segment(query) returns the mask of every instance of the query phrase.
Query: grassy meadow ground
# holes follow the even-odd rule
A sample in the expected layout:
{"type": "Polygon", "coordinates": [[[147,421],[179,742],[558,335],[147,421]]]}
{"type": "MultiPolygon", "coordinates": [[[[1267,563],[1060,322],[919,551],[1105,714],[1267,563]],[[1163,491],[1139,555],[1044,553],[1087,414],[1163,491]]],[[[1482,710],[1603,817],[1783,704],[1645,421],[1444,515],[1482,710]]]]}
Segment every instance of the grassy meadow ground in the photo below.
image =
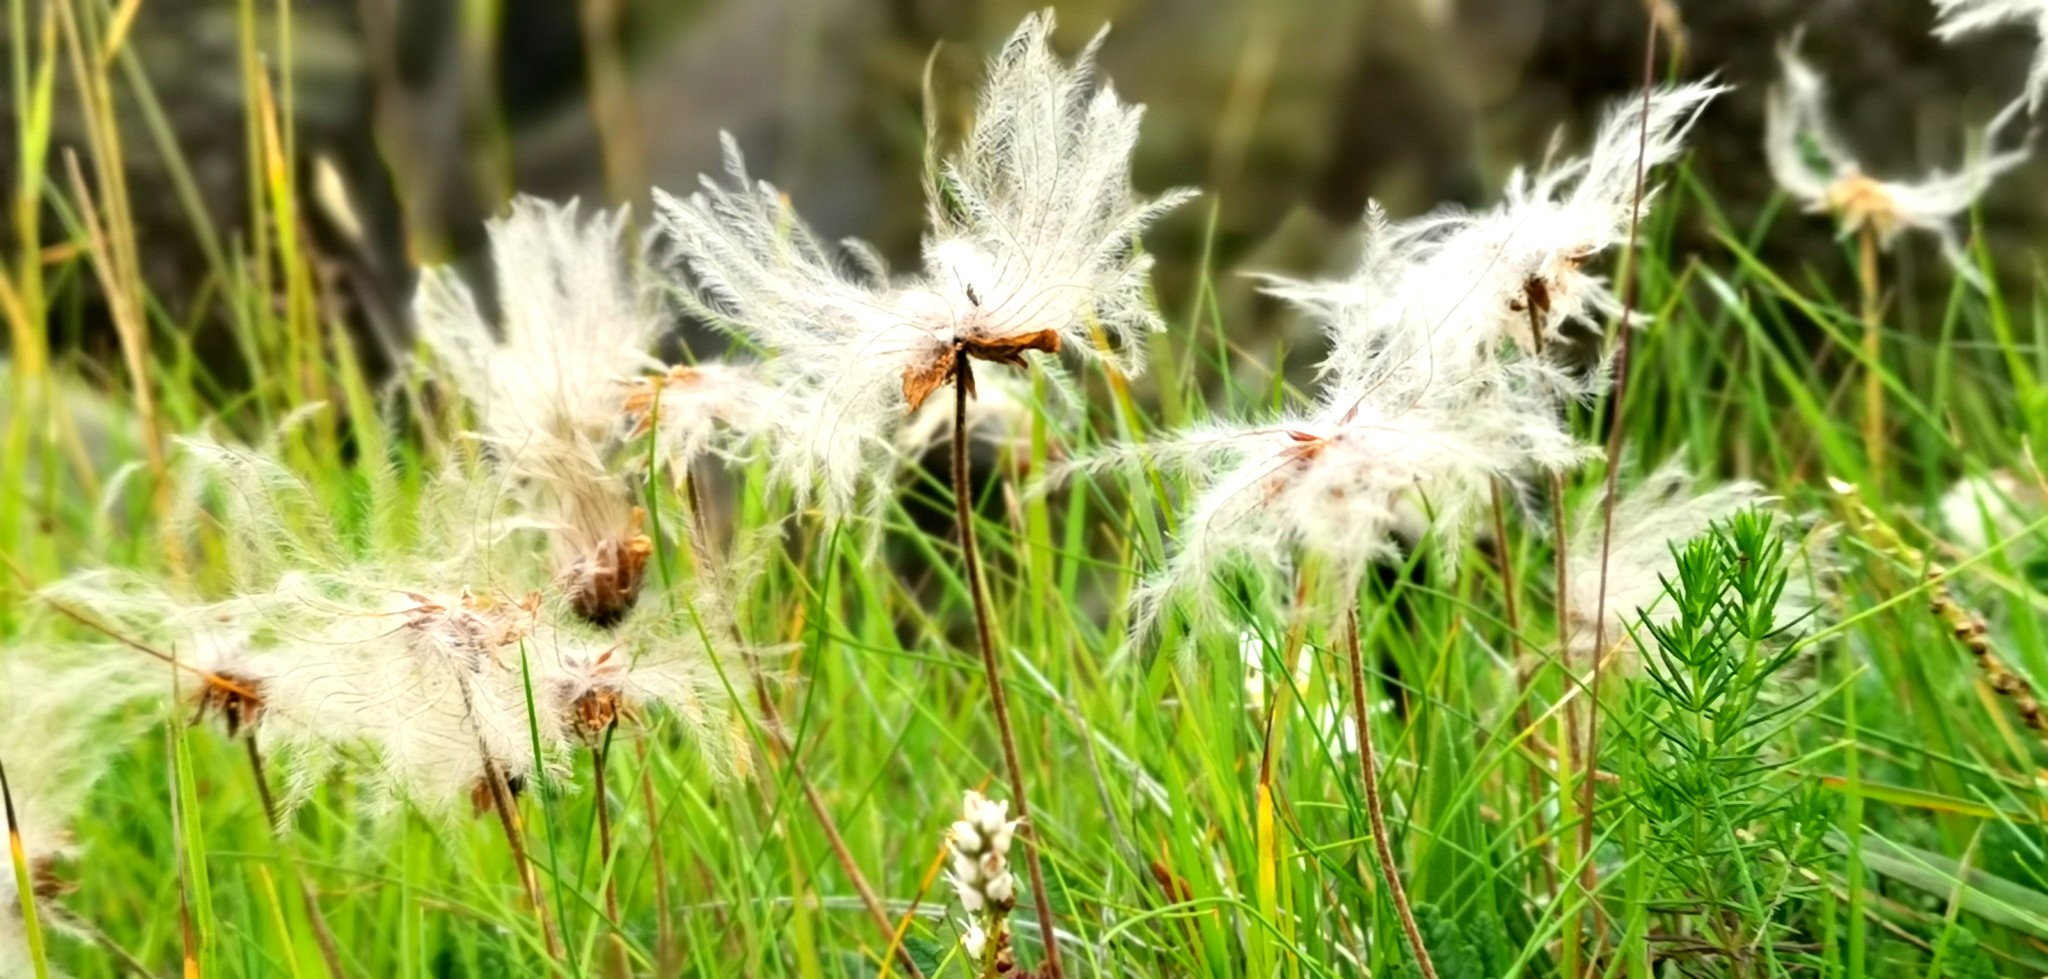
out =
{"type": "MultiPolygon", "coordinates": [[[[2048,680],[2036,509],[2016,538],[1963,546],[1935,509],[1956,478],[2005,469],[2040,498],[2026,446],[2048,433],[2038,282],[1954,288],[1946,305],[1882,304],[1881,362],[1868,361],[1858,296],[1829,294],[1826,277],[1753,259],[1772,222],[1822,220],[1784,209],[1756,228],[1727,226],[1709,189],[1677,167],[1644,226],[1634,269],[1652,324],[1632,338],[1622,438],[1625,486],[1672,457],[1709,476],[1757,480],[1798,520],[1800,539],[1829,539],[1818,610],[1792,645],[1724,640],[1743,577],[1716,557],[1769,562],[1753,540],[1698,551],[1697,629],[1644,640],[1669,652],[1665,674],[1608,677],[1592,812],[1566,745],[1586,706],[1556,665],[1550,505],[1543,492],[1506,515],[1506,539],[1388,571],[1360,595],[1362,641],[1378,667],[1373,718],[1394,845],[1440,976],[1990,976],[2048,974],[2048,745],[2027,679],[2048,680]],[[1865,371],[1882,381],[1886,436],[1875,454],[1863,431],[1865,371]],[[1695,255],[1672,246],[1678,227],[1705,228],[1719,244],[1695,255]],[[1981,617],[1989,632],[1958,640],[1956,615],[1981,617]]],[[[1212,416],[1257,418],[1298,397],[1269,366],[1248,370],[1206,292],[1154,342],[1141,392],[1089,368],[1081,412],[1036,409],[1015,457],[986,467],[976,518],[1050,895],[1072,976],[1415,976],[1375,865],[1346,709],[1343,634],[1334,616],[1293,617],[1250,594],[1232,610],[1242,628],[1129,640],[1129,599],[1169,554],[1180,487],[1169,475],[1085,475],[1034,493],[1058,461],[1212,416]]],[[[590,759],[523,796],[524,834],[564,950],[553,959],[496,821],[394,810],[346,776],[322,782],[282,835],[272,834],[241,742],[182,707],[143,718],[82,806],[64,895],[39,904],[53,974],[321,977],[329,970],[299,888],[309,890],[349,976],[643,975],[848,977],[905,974],[844,875],[794,768],[758,726],[746,777],[720,781],[659,714],[618,731],[605,767],[617,858],[604,865],[590,759]]],[[[97,4],[63,1],[48,33],[12,31],[22,127],[9,239],[51,243],[40,253],[10,249],[0,301],[13,338],[0,483],[0,666],[37,642],[103,641],[108,656],[133,655],[42,604],[31,591],[82,568],[122,566],[227,588],[218,536],[167,531],[168,434],[199,431],[256,442],[317,400],[280,444],[353,547],[403,549],[413,531],[395,519],[448,452],[450,412],[417,382],[383,387],[360,374],[298,232],[290,132],[267,85],[252,85],[258,226],[194,229],[214,273],[203,296],[149,295],[126,196],[182,189],[127,186],[118,176],[123,131],[105,107],[133,93],[124,58],[91,56],[118,27],[97,4]],[[92,141],[70,166],[46,145],[56,72],[90,107],[92,141]],[[228,389],[189,341],[198,321],[229,322],[247,387],[228,389]],[[117,329],[121,363],[93,363],[45,343],[107,320],[117,329]]],[[[740,631],[772,654],[780,710],[803,767],[927,976],[967,976],[941,845],[966,788],[1009,795],[975,644],[943,470],[910,471],[885,511],[880,566],[859,529],[827,527],[761,491],[760,473],[709,468],[700,477],[724,515],[713,547],[753,546],[760,567],[735,594],[740,631]]],[[[699,569],[686,531],[664,526],[644,604],[663,609],[699,569]]],[[[1564,484],[1570,523],[1598,512],[1605,472],[1597,464],[1564,484]]],[[[1024,964],[1042,960],[1028,900],[1013,919],[1024,964]]],[[[657,481],[645,502],[661,521],[687,512],[685,499],[657,481]]],[[[1602,402],[1575,423],[1599,441],[1612,407],[1602,402]]]]}

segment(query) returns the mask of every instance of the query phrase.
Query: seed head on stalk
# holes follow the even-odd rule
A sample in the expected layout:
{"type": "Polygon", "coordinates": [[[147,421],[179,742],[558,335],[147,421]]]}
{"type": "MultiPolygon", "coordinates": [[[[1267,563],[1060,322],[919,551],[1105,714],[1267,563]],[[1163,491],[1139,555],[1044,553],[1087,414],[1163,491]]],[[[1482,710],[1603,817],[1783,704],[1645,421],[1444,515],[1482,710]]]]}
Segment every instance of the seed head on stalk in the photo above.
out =
{"type": "Polygon", "coordinates": [[[1130,159],[1141,113],[1093,79],[1094,42],[1069,66],[1050,52],[1051,14],[1027,17],[992,64],[972,130],[962,150],[933,176],[921,271],[895,280],[865,244],[833,249],[816,237],[777,188],[750,177],[734,140],[725,139],[727,181],[709,179],[688,199],[656,193],[662,222],[675,244],[676,264],[698,311],[767,353],[774,432],[767,447],[777,475],[836,514],[852,509],[863,485],[888,476],[896,426],[957,375],[971,389],[974,375],[960,363],[973,360],[1022,367],[1028,354],[1073,351],[1130,373],[1141,366],[1141,335],[1162,325],[1146,294],[1150,263],[1137,238],[1159,215],[1190,196],[1180,190],[1144,202],[1129,187],[1130,159]]]}
{"type": "Polygon", "coordinates": [[[548,533],[559,583],[577,614],[600,627],[618,623],[636,602],[653,545],[643,532],[644,515],[610,464],[626,429],[621,408],[627,385],[658,367],[648,350],[667,326],[658,294],[638,249],[622,250],[626,214],[623,209],[584,219],[576,208],[523,197],[489,227],[499,313],[495,334],[472,291],[448,268],[424,271],[413,307],[422,338],[434,355],[436,368],[474,409],[480,436],[499,469],[510,479],[530,524],[548,533]]]}
{"type": "Polygon", "coordinates": [[[2006,124],[2013,118],[2017,103],[1988,125],[1980,141],[1957,172],[1936,171],[1917,181],[1879,179],[1869,174],[1834,128],[1827,111],[1825,80],[1798,52],[1799,40],[1796,36],[1779,47],[1783,76],[1767,104],[1765,154],[1770,171],[1781,188],[1813,212],[1833,215],[1844,235],[1871,234],[1881,247],[1890,247],[1905,230],[1919,230],[1934,236],[1956,272],[1975,284],[1981,279],[1954,227],[1954,222],[1980,198],[1998,176],[2020,165],[2031,155],[2029,146],[1993,151],[2006,124]]]}

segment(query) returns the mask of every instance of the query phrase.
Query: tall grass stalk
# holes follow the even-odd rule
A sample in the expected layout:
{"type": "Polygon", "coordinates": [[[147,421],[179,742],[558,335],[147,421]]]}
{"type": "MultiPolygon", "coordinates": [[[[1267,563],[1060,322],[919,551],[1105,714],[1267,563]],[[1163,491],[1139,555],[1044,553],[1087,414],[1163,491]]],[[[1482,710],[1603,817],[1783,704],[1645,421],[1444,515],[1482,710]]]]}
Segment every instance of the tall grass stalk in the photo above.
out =
{"type": "MultiPolygon", "coordinates": [[[[1654,17],[1644,41],[1643,94],[1637,165],[1627,240],[1620,259],[1623,295],[1621,320],[1614,364],[1615,384],[1609,410],[1599,575],[1594,614],[1594,632],[1585,759],[1578,848],[1584,860],[1580,885],[1597,911],[1598,862],[1593,859],[1597,774],[1599,770],[1603,666],[1609,658],[1606,641],[1607,599],[1614,529],[1614,514],[1618,502],[1631,351],[1632,317],[1640,297],[1641,277],[1636,251],[1643,197],[1646,191],[1650,101],[1654,87],[1657,43],[1660,25],[1654,17]]],[[[1586,975],[1593,974],[1589,961],[1586,975]]]]}
{"type": "Polygon", "coordinates": [[[50,979],[43,933],[38,912],[33,875],[22,838],[11,785],[8,779],[4,759],[0,759],[0,802],[4,804],[10,859],[15,877],[17,894],[29,956],[37,979],[50,979]]]}
{"type": "Polygon", "coordinates": [[[614,863],[614,833],[606,776],[612,739],[618,727],[615,719],[605,730],[597,745],[591,747],[592,791],[596,813],[605,920],[611,933],[606,936],[606,946],[612,950],[608,972],[617,977],[626,977],[630,970],[629,954],[619,931],[623,926],[618,891],[617,873],[614,863]]]}
{"type": "Polygon", "coordinates": [[[983,589],[982,570],[973,519],[973,500],[969,478],[968,405],[974,385],[970,358],[964,349],[956,349],[954,364],[955,411],[951,445],[951,479],[965,578],[974,611],[978,645],[1018,817],[1022,822],[1019,833],[1032,890],[1033,903],[1044,950],[1044,975],[1049,979],[1060,979],[1063,975],[1057,930],[1042,875],[1039,856],[1040,829],[1031,818],[1027,792],[1027,780],[1017,749],[998,653],[994,643],[991,609],[983,589]]]}
{"type": "Polygon", "coordinates": [[[1378,763],[1371,731],[1370,707],[1356,607],[1347,601],[1344,626],[1348,655],[1349,683],[1359,747],[1360,765],[1372,838],[1381,875],[1423,979],[1437,979],[1437,973],[1410,904],[1387,830],[1377,770],[1378,763]]]}

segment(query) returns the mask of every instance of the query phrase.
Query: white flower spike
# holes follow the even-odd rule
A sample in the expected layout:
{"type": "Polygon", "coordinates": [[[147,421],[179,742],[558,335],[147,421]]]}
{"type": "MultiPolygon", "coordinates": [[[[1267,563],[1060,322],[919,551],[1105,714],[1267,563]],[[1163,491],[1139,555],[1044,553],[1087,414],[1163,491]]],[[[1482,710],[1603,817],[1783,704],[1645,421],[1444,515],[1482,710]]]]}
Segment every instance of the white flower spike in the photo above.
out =
{"type": "Polygon", "coordinates": [[[1006,914],[1014,907],[1016,896],[1015,878],[1009,867],[1008,857],[1019,822],[1008,817],[1009,803],[991,800],[972,790],[964,794],[962,818],[953,823],[948,834],[949,866],[947,878],[965,910],[974,916],[989,913],[1006,914]]]}

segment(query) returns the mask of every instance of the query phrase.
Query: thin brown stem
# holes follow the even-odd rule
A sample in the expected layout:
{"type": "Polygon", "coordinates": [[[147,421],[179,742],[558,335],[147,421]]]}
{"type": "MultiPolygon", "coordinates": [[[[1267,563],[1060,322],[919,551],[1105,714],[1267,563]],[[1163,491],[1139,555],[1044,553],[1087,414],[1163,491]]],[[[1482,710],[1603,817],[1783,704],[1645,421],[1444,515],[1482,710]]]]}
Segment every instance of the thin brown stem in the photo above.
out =
{"type": "MultiPolygon", "coordinates": [[[[1643,94],[1637,167],[1628,238],[1623,255],[1623,322],[1617,342],[1614,393],[1612,397],[1607,445],[1601,555],[1594,613],[1594,635],[1583,773],[1579,850],[1582,860],[1581,885],[1590,903],[1598,881],[1597,862],[1590,857],[1593,848],[1600,730],[1600,696],[1606,652],[1605,634],[1607,590],[1624,425],[1631,350],[1631,317],[1638,302],[1641,276],[1633,266],[1641,207],[1645,191],[1649,105],[1654,85],[1658,28],[1653,24],[1646,37],[1643,70],[1643,94]]],[[[1590,975],[1591,956],[1586,964],[1590,975]]],[[[1595,903],[1596,922],[1600,912],[1595,903]]]]}
{"type": "MultiPolygon", "coordinates": [[[[786,759],[791,773],[839,865],[873,921],[877,925],[911,978],[923,979],[923,974],[908,950],[897,939],[898,931],[880,898],[859,867],[821,794],[808,776],[798,752],[786,735],[777,701],[753,647],[739,634],[738,617],[727,615],[733,639],[742,651],[762,716],[762,725],[774,749],[786,759]]],[[[701,572],[716,581],[723,581],[722,569],[713,556],[707,520],[693,473],[684,475],[684,488],[692,516],[692,549],[701,572]]]]}
{"type": "Polygon", "coordinates": [[[1437,974],[1415,919],[1395,860],[1384,819],[1384,811],[1377,774],[1377,760],[1369,722],[1370,712],[1356,608],[1346,606],[1346,637],[1349,655],[1349,675],[1367,809],[1380,872],[1424,979],[1436,979],[1437,974]]]}
{"type": "MultiPolygon", "coordinates": [[[[317,944],[329,973],[335,979],[345,979],[348,973],[342,964],[337,943],[313,892],[295,867],[293,876],[317,944]]],[[[281,844],[287,840],[286,831],[281,823],[280,810],[268,783],[265,765],[255,734],[251,731],[243,738],[249,763],[268,825],[281,844]]]]}
{"type": "Polygon", "coordinates": [[[952,486],[966,581],[974,609],[978,643],[1018,816],[1022,823],[1018,836],[1025,844],[1024,851],[1045,957],[1043,975],[1048,979],[1060,979],[1063,975],[1057,932],[1042,875],[1037,844],[1037,829],[1029,814],[1025,774],[1019,758],[991,626],[992,614],[983,588],[968,475],[967,407],[973,382],[969,359],[964,350],[956,352],[954,378],[956,408],[952,441],[952,486]]]}
{"type": "MultiPolygon", "coordinates": [[[[1568,686],[1578,681],[1570,659],[1572,620],[1570,606],[1569,543],[1564,479],[1561,470],[1548,473],[1553,541],[1553,559],[1557,655],[1565,665],[1568,686]]],[[[1568,822],[1573,816],[1568,806],[1579,798],[1572,792],[1571,773],[1582,770],[1578,764],[1581,749],[1578,699],[1567,689],[1563,715],[1563,730],[1560,736],[1564,749],[1559,781],[1560,804],[1567,807],[1562,818],[1568,822]]],[[[1561,964],[1563,975],[1577,979],[1583,942],[1582,915],[1574,913],[1564,923],[1561,964]]],[[[1547,312],[1532,290],[1527,306],[1536,357],[1543,356],[1547,312]]]]}
{"type": "Polygon", "coordinates": [[[664,851],[661,839],[658,800],[654,788],[646,743],[643,739],[636,744],[641,771],[640,788],[650,827],[650,858],[653,868],[657,924],[656,962],[660,975],[677,975],[674,934],[671,919],[672,904],[667,877],[664,851]]]}
{"type": "Polygon", "coordinates": [[[600,865],[604,878],[604,903],[607,920],[613,930],[610,940],[612,951],[611,974],[622,978],[630,974],[630,965],[626,948],[620,935],[621,917],[617,881],[613,866],[614,839],[607,784],[607,771],[611,738],[617,732],[615,720],[598,744],[591,749],[593,782],[600,849],[600,865]]]}
{"type": "Polygon", "coordinates": [[[505,775],[485,750],[480,752],[484,777],[509,848],[517,866],[522,884],[542,930],[547,950],[552,961],[559,962],[562,952],[558,935],[548,915],[537,872],[524,844],[522,827],[515,798],[505,775]]]}
{"type": "MultiPolygon", "coordinates": [[[[1505,514],[1506,506],[1498,481],[1491,486],[1492,517],[1498,567],[1502,581],[1504,613],[1509,632],[1511,659],[1515,669],[1517,704],[1515,718],[1517,738],[1525,736],[1530,732],[1533,720],[1529,704],[1530,667],[1524,662],[1525,652],[1522,641],[1518,576],[1509,539],[1505,514]]],[[[1542,794],[1542,776],[1535,765],[1527,765],[1526,770],[1531,822],[1531,838],[1540,847],[1548,835],[1543,807],[1539,800],[1542,794]]],[[[1544,892],[1554,896],[1557,891],[1556,873],[1548,861],[1538,858],[1537,863],[1544,876],[1544,892]]]]}

